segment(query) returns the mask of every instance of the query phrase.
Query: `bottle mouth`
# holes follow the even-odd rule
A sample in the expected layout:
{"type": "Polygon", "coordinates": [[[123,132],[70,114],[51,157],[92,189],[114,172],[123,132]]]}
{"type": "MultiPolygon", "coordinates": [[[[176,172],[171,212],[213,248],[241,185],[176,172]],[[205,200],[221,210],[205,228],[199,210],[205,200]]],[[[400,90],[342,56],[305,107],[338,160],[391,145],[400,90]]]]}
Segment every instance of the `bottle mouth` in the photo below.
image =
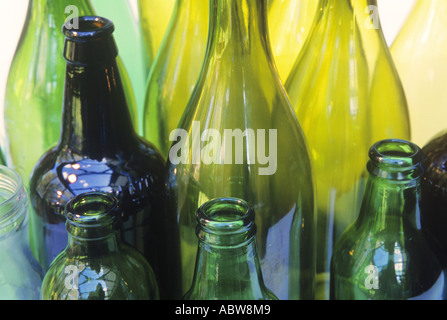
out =
{"type": "Polygon", "coordinates": [[[369,153],[370,160],[368,164],[368,169],[371,174],[393,180],[412,180],[422,176],[423,171],[422,164],[424,157],[422,150],[415,144],[408,141],[395,139],[381,140],[372,146],[369,153]]]}
{"type": "Polygon", "coordinates": [[[210,201],[201,206],[198,211],[196,216],[197,222],[197,234],[200,240],[211,245],[233,245],[245,243],[253,238],[256,233],[255,216],[254,210],[244,200],[233,198],[219,198],[210,201]]]}
{"type": "Polygon", "coordinates": [[[113,22],[110,20],[102,17],[96,16],[84,16],[80,17],[76,17],[66,22],[63,27],[63,32],[66,37],[72,40],[78,39],[83,40],[93,39],[112,35],[115,29],[113,22]]]}
{"type": "Polygon", "coordinates": [[[27,207],[28,198],[21,178],[19,174],[8,167],[0,165],[0,235],[3,235],[10,232],[10,231],[17,230],[23,225],[27,218],[27,207]]]}

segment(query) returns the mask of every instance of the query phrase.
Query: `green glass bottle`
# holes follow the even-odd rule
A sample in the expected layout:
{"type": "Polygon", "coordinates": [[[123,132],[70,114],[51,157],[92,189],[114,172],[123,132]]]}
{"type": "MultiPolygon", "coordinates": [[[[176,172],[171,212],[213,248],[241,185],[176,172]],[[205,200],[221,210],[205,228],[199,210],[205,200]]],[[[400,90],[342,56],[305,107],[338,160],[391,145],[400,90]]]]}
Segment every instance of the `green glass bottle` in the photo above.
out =
{"type": "Polygon", "coordinates": [[[170,132],[177,128],[183,114],[194,89],[204,62],[209,26],[209,0],[177,0],[171,23],[167,31],[165,40],[161,45],[156,57],[150,74],[147,88],[144,117],[144,136],[157,147],[166,159],[172,143],[169,139],[170,132]]]}
{"type": "Polygon", "coordinates": [[[447,80],[447,35],[445,31],[447,27],[447,2],[443,0],[420,0],[415,1],[415,5],[403,27],[392,45],[391,50],[398,71],[403,83],[408,102],[411,120],[412,142],[424,147],[432,138],[446,128],[447,107],[447,97],[444,84],[447,80]]]}
{"type": "Polygon", "coordinates": [[[370,150],[370,160],[368,164],[369,177],[358,219],[344,232],[334,249],[331,268],[331,299],[344,300],[436,300],[445,299],[445,274],[436,251],[431,246],[421,229],[420,212],[422,167],[423,153],[415,144],[400,140],[386,140],[376,143],[370,150]]]}
{"type": "Polygon", "coordinates": [[[178,128],[171,133],[170,138],[173,142],[168,159],[168,195],[178,218],[181,246],[183,294],[191,287],[197,248],[195,211],[206,202],[212,199],[229,197],[243,199],[256,210],[257,242],[265,284],[281,299],[310,299],[314,297],[315,272],[314,223],[314,192],[312,172],[305,138],[277,73],[268,40],[266,1],[236,0],[210,0],[210,33],[205,61],[198,83],[178,128]]]}
{"type": "Polygon", "coordinates": [[[315,17],[318,1],[316,0],[268,0],[269,7],[268,11],[269,29],[270,38],[273,54],[278,71],[284,83],[287,79],[289,74],[307,37],[315,17]]]}
{"type": "Polygon", "coordinates": [[[317,205],[317,299],[329,299],[329,270],[333,247],[341,235],[358,215],[367,173],[364,165],[367,161],[366,156],[371,145],[380,140],[391,138],[410,140],[410,127],[406,99],[381,29],[376,0],[320,0],[318,6],[317,15],[308,37],[300,53],[293,69],[286,83],[286,88],[294,109],[308,141],[315,177],[317,205]]]}
{"type": "Polygon", "coordinates": [[[228,198],[224,199],[214,199],[201,206],[196,214],[197,226],[196,233],[199,240],[195,272],[191,289],[185,296],[185,300],[277,300],[276,296],[265,286],[260,265],[256,242],[256,236],[255,211],[244,201],[239,199],[228,198]]]}
{"type": "Polygon", "coordinates": [[[76,30],[64,28],[66,38],[64,55],[67,61],[66,84],[61,135],[59,143],[44,154],[36,165],[30,183],[30,198],[32,206],[32,218],[33,241],[36,245],[34,253],[46,271],[55,257],[66,247],[67,235],[65,224],[64,207],[69,200],[77,195],[93,191],[100,191],[112,193],[119,199],[123,213],[122,220],[123,226],[122,237],[125,242],[140,251],[152,266],[159,282],[161,299],[179,294],[179,252],[176,240],[175,216],[169,217],[166,212],[165,191],[166,163],[162,156],[152,144],[138,136],[132,124],[116,60],[117,50],[113,35],[114,25],[110,20],[95,16],[79,17],[79,26],[76,30]]]}
{"type": "Polygon", "coordinates": [[[147,80],[152,60],[148,56],[139,25],[131,6],[129,0],[91,0],[97,15],[108,18],[113,21],[116,27],[115,37],[119,50],[119,55],[128,74],[134,93],[137,108],[138,128],[138,132],[142,134],[142,127],[143,111],[146,87],[147,80]]]}
{"type": "Polygon", "coordinates": [[[120,235],[120,210],[117,199],[112,194],[92,192],[75,197],[67,203],[65,214],[68,234],[68,243],[66,248],[52,263],[43,280],[41,291],[41,300],[155,300],[159,298],[158,287],[153,270],[144,257],[135,249],[122,242],[120,235]]]}
{"type": "MultiPolygon", "coordinates": [[[[9,161],[8,166],[16,170],[21,176],[26,187],[28,187],[30,175],[40,156],[49,148],[54,146],[58,141],[60,135],[65,73],[65,61],[62,54],[64,45],[64,37],[61,30],[66,21],[77,16],[94,14],[94,10],[89,0],[29,0],[28,10],[24,26],[8,76],[5,98],[4,119],[8,145],[4,150],[9,161]]],[[[136,108],[134,94],[125,69],[121,62],[118,58],[118,64],[120,68],[132,118],[136,124],[136,108]]]]}

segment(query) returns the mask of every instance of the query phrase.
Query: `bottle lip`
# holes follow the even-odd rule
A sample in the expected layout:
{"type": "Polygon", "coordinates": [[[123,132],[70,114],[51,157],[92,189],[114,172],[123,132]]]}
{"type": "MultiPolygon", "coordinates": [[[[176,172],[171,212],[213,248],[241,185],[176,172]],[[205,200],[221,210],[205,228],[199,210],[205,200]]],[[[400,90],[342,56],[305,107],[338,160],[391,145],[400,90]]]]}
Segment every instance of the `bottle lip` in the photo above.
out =
{"type": "Polygon", "coordinates": [[[115,26],[111,20],[98,16],[80,16],[72,19],[63,25],[63,34],[72,41],[77,39],[82,40],[94,39],[106,36],[112,35],[115,30],[115,26]]]}
{"type": "Polygon", "coordinates": [[[371,148],[369,152],[370,161],[369,161],[368,166],[369,172],[375,175],[382,176],[390,179],[403,180],[413,179],[422,175],[423,172],[422,163],[424,159],[424,155],[420,147],[410,141],[395,139],[387,139],[375,143],[371,148]]]}
{"type": "Polygon", "coordinates": [[[196,215],[197,224],[197,234],[200,240],[213,244],[225,244],[232,245],[245,242],[251,240],[256,233],[255,216],[255,212],[247,202],[241,199],[233,198],[218,198],[207,202],[200,207],[196,215]],[[221,240],[226,238],[233,238],[229,242],[221,240]],[[239,234],[243,237],[238,237],[239,234]]]}
{"type": "Polygon", "coordinates": [[[116,220],[116,211],[118,208],[118,201],[116,197],[110,193],[100,192],[90,192],[81,194],[71,199],[67,204],[65,208],[65,215],[68,224],[79,227],[86,228],[95,228],[113,225],[116,220]]]}

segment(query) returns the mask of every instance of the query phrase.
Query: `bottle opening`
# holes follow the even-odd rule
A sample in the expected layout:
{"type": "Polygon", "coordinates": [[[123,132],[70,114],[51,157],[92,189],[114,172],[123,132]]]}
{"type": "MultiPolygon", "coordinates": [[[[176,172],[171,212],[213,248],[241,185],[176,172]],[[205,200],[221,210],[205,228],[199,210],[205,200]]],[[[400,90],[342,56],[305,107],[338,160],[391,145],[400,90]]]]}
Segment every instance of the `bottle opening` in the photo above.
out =
{"type": "Polygon", "coordinates": [[[113,22],[105,18],[97,16],[85,16],[81,17],[76,17],[72,19],[65,24],[63,28],[63,33],[67,38],[76,39],[96,38],[113,34],[115,28],[113,22]]]}

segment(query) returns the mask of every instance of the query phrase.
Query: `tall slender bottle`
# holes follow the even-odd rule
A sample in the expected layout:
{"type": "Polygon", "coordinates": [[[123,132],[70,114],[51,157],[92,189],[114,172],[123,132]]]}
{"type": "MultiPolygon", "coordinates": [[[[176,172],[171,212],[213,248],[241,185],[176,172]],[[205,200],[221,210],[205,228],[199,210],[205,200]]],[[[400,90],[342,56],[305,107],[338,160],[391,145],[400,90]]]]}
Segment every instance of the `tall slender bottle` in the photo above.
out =
{"type": "Polygon", "coordinates": [[[269,7],[268,11],[269,27],[269,32],[273,54],[278,71],[284,83],[287,79],[289,74],[307,37],[315,17],[318,1],[316,0],[268,0],[269,7]]]}
{"type": "Polygon", "coordinates": [[[317,189],[317,299],[329,299],[329,276],[330,262],[334,245],[344,231],[357,217],[359,210],[367,172],[364,165],[367,161],[366,156],[371,145],[380,140],[394,138],[409,140],[410,136],[408,111],[405,96],[381,29],[376,1],[364,0],[320,0],[318,6],[318,13],[306,42],[286,83],[286,88],[299,121],[306,135],[312,157],[317,189]]]}
{"type": "Polygon", "coordinates": [[[138,132],[142,134],[143,111],[145,96],[147,79],[149,74],[150,67],[152,62],[148,55],[139,24],[133,11],[129,0],[118,0],[113,1],[107,0],[91,0],[96,12],[100,16],[105,17],[113,21],[116,27],[115,36],[116,41],[119,48],[119,54],[128,73],[135,97],[137,107],[138,127],[138,132]]]}
{"type": "Polygon", "coordinates": [[[123,243],[120,232],[121,226],[120,216],[125,214],[120,214],[122,210],[119,206],[117,198],[108,193],[91,192],[77,196],[69,201],[65,209],[67,235],[68,241],[67,246],[52,263],[42,283],[41,296],[43,300],[156,300],[160,297],[158,287],[153,269],[144,257],[134,248],[123,243]]]}
{"type": "Polygon", "coordinates": [[[172,142],[168,139],[172,130],[176,129],[185,110],[196,84],[203,65],[206,49],[209,25],[209,0],[177,0],[171,23],[167,31],[165,40],[161,45],[150,73],[147,89],[144,116],[144,137],[155,144],[165,158],[167,158],[172,142]]]}
{"type": "Polygon", "coordinates": [[[266,1],[236,0],[210,0],[210,33],[204,67],[195,90],[178,129],[171,134],[170,139],[174,142],[168,157],[168,190],[178,218],[181,244],[183,287],[183,294],[191,287],[197,248],[195,212],[204,203],[215,198],[230,197],[244,199],[257,212],[256,223],[258,227],[257,241],[265,285],[281,299],[312,299],[314,295],[314,186],[306,141],[275,68],[268,37],[266,1]]]}
{"type": "Polygon", "coordinates": [[[446,127],[445,119],[447,115],[447,97],[444,84],[447,80],[447,35],[445,31],[447,27],[447,2],[443,0],[423,1],[416,1],[415,6],[408,19],[392,46],[391,51],[398,71],[403,83],[409,106],[412,134],[412,141],[421,146],[426,145],[432,138],[446,127]]]}
{"type": "Polygon", "coordinates": [[[256,242],[256,235],[255,212],[246,202],[240,199],[226,198],[211,200],[200,207],[196,215],[197,225],[196,233],[199,241],[195,271],[192,286],[184,298],[188,300],[277,300],[276,296],[265,286],[260,265],[256,242]]]}
{"type": "Polygon", "coordinates": [[[166,172],[166,164],[159,152],[148,142],[138,136],[133,126],[116,62],[117,49],[113,36],[114,25],[109,19],[94,17],[79,17],[79,28],[75,30],[64,28],[64,33],[66,37],[64,55],[67,61],[66,82],[64,99],[63,122],[60,141],[56,146],[44,154],[36,166],[30,184],[30,196],[34,211],[33,229],[36,243],[40,244],[37,251],[37,256],[45,269],[65,247],[67,243],[67,233],[65,226],[64,207],[71,198],[80,194],[92,191],[99,191],[111,193],[118,197],[123,214],[122,218],[123,224],[122,237],[125,242],[133,246],[143,254],[154,269],[158,279],[162,298],[168,297],[177,290],[176,283],[179,271],[174,270],[178,265],[175,238],[176,233],[175,222],[170,220],[166,213],[164,180],[166,172]]]}
{"type": "Polygon", "coordinates": [[[139,20],[144,40],[148,54],[151,59],[151,66],[159,49],[169,25],[175,6],[176,0],[137,0],[139,20]]]}
{"type": "MultiPolygon", "coordinates": [[[[76,16],[89,15],[95,14],[93,8],[89,0],[29,0],[28,11],[23,29],[9,73],[5,95],[5,107],[4,114],[8,146],[4,150],[8,160],[8,165],[20,174],[24,182],[25,187],[28,187],[31,172],[39,158],[46,150],[56,144],[60,135],[65,73],[65,62],[62,54],[64,43],[64,38],[61,32],[62,27],[66,21],[76,16]]],[[[133,118],[136,118],[135,111],[135,102],[132,88],[121,61],[118,61],[122,75],[130,110],[133,118]]]]}
{"type": "Polygon", "coordinates": [[[358,219],[344,233],[334,249],[331,271],[331,298],[338,300],[441,300],[445,298],[446,288],[445,272],[437,255],[421,230],[420,212],[422,168],[423,154],[419,147],[410,142],[397,140],[385,140],[377,143],[371,148],[368,166],[369,176],[362,205],[358,219]]]}

